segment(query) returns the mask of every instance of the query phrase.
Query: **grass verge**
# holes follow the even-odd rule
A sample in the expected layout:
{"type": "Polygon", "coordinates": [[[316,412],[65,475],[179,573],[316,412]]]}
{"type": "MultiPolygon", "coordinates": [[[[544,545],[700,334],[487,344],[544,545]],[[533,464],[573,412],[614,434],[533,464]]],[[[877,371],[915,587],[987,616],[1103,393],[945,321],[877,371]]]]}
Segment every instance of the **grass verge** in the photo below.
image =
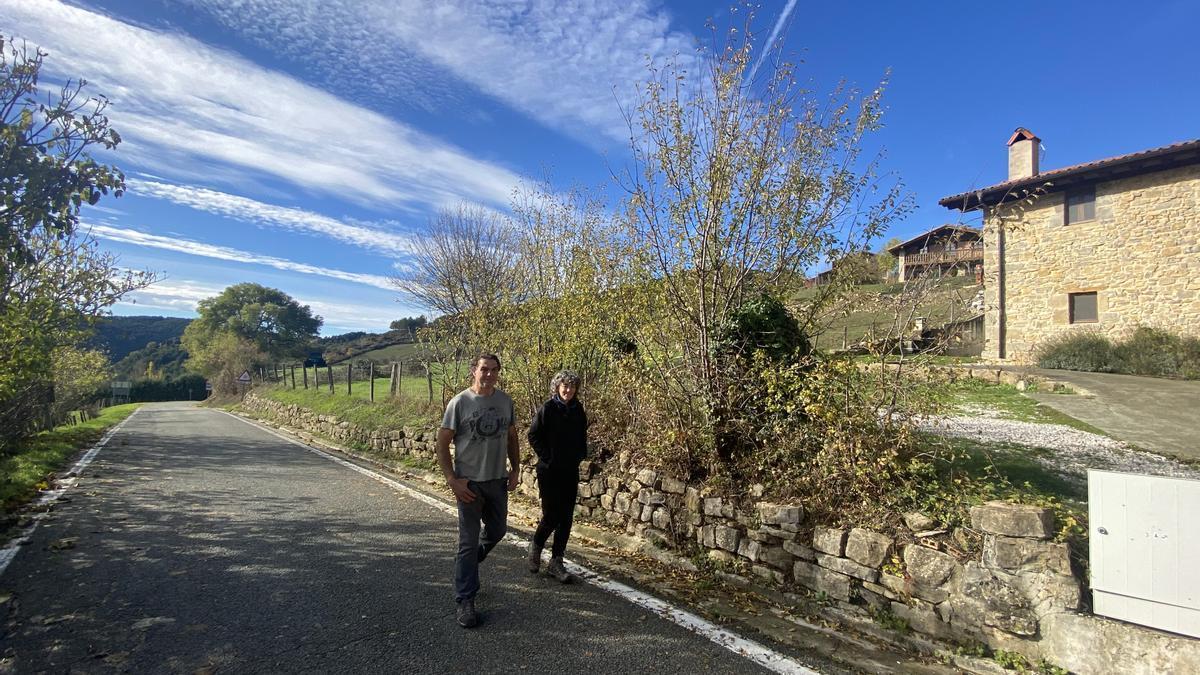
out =
{"type": "MultiPolygon", "coordinates": [[[[293,389],[288,386],[271,386],[255,388],[255,394],[281,403],[298,405],[317,413],[336,416],[341,420],[368,429],[392,429],[408,426],[427,426],[441,417],[440,399],[434,407],[424,398],[399,397],[394,399],[386,398],[386,392],[386,379],[376,382],[376,401],[372,402],[362,391],[359,395],[347,395],[344,382],[339,389],[336,383],[332,394],[326,389],[293,389]]],[[[364,389],[370,386],[366,381],[354,384],[364,389]]]]}
{"type": "Polygon", "coordinates": [[[1029,397],[1012,385],[988,383],[974,378],[948,384],[939,394],[943,403],[948,405],[953,413],[969,415],[977,414],[983,409],[996,412],[1004,419],[1044,424],[1058,424],[1099,435],[1106,435],[1102,430],[1044,405],[1029,397]]]}
{"type": "Polygon", "coordinates": [[[49,481],[55,473],[63,469],[75,455],[101,438],[105,432],[133,413],[142,404],[126,404],[103,409],[98,417],[76,425],[65,425],[38,434],[24,443],[13,453],[0,460],[0,508],[7,514],[33,499],[39,491],[48,487],[49,481]]]}

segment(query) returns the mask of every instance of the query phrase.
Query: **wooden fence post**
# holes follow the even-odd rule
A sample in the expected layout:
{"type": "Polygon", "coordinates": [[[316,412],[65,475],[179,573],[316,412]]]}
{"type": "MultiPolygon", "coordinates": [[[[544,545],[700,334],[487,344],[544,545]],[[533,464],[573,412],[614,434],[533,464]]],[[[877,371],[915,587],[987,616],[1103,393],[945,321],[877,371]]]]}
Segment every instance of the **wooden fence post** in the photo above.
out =
{"type": "Polygon", "coordinates": [[[347,394],[348,396],[352,395],[353,369],[353,364],[348,362],[347,367],[347,394]]]}
{"type": "Polygon", "coordinates": [[[397,373],[399,366],[396,362],[393,362],[390,367],[389,386],[389,398],[394,398],[397,394],[397,373]]]}
{"type": "Polygon", "coordinates": [[[303,386],[307,391],[308,387],[307,365],[302,363],[302,374],[303,386]]]}
{"type": "Polygon", "coordinates": [[[334,393],[334,380],[331,365],[327,365],[327,370],[328,386],[330,394],[334,393]]]}
{"type": "Polygon", "coordinates": [[[397,376],[396,395],[401,397],[403,389],[403,361],[401,360],[397,365],[397,376]]]}
{"type": "Polygon", "coordinates": [[[429,398],[429,403],[432,404],[433,402],[433,383],[432,372],[430,368],[428,363],[426,363],[425,366],[427,374],[427,379],[429,398]]]}
{"type": "Polygon", "coordinates": [[[290,368],[291,383],[291,387],[293,390],[296,389],[295,371],[295,367],[293,364],[290,368]]]}
{"type": "Polygon", "coordinates": [[[369,394],[371,402],[375,401],[374,365],[373,360],[369,365],[369,378],[370,384],[369,388],[370,394],[369,394]]]}

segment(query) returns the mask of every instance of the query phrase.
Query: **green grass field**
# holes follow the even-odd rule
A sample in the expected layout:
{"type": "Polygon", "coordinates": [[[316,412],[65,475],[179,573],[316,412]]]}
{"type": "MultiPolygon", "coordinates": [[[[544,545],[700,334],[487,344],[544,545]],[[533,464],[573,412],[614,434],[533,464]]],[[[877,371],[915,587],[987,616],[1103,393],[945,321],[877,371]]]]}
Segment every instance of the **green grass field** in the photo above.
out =
{"type": "MultiPolygon", "coordinates": [[[[815,346],[821,349],[840,349],[844,342],[854,344],[871,335],[873,330],[879,336],[896,333],[895,323],[897,314],[906,303],[914,302],[915,298],[902,297],[901,293],[913,291],[913,287],[898,283],[894,284],[873,284],[851,287],[844,298],[830,306],[827,311],[816,318],[815,327],[819,331],[815,340],[815,346]]],[[[948,277],[938,281],[926,291],[913,315],[925,317],[928,326],[936,326],[968,314],[967,305],[974,296],[978,288],[971,277],[948,277]]],[[[819,288],[806,288],[797,293],[793,299],[801,308],[818,297],[823,290],[819,288]]],[[[910,312],[901,312],[906,318],[910,312]]]]}
{"type": "Polygon", "coordinates": [[[424,351],[422,345],[414,343],[392,345],[362,353],[353,357],[351,361],[366,360],[381,362],[411,361],[422,358],[424,351]]]}
{"type": "Polygon", "coordinates": [[[34,498],[39,490],[45,488],[53,474],[66,468],[75,455],[100,439],[106,431],[126,418],[138,408],[141,404],[127,404],[103,409],[98,417],[75,425],[65,425],[38,434],[21,445],[14,453],[0,459],[0,506],[6,514],[34,498]]]}

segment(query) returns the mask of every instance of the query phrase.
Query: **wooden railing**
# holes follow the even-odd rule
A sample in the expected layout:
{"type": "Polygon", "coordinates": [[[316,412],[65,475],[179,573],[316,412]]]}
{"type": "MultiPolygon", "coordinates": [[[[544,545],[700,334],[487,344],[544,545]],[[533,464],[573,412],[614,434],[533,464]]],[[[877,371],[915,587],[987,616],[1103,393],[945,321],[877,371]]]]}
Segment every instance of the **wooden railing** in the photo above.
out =
{"type": "Polygon", "coordinates": [[[915,265],[944,264],[974,261],[983,261],[983,247],[969,247],[950,251],[926,253],[906,254],[903,262],[907,266],[915,265]]]}

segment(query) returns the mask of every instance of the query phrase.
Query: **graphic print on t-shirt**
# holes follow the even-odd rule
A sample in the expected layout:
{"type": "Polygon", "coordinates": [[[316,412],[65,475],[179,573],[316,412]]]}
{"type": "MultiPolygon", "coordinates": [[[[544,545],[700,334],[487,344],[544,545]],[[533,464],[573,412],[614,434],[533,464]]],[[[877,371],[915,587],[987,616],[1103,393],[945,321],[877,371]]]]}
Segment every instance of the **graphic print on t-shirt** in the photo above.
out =
{"type": "Polygon", "coordinates": [[[472,433],[471,440],[476,440],[495,437],[505,429],[504,418],[499,410],[493,406],[471,412],[472,413],[468,423],[472,433]]]}

